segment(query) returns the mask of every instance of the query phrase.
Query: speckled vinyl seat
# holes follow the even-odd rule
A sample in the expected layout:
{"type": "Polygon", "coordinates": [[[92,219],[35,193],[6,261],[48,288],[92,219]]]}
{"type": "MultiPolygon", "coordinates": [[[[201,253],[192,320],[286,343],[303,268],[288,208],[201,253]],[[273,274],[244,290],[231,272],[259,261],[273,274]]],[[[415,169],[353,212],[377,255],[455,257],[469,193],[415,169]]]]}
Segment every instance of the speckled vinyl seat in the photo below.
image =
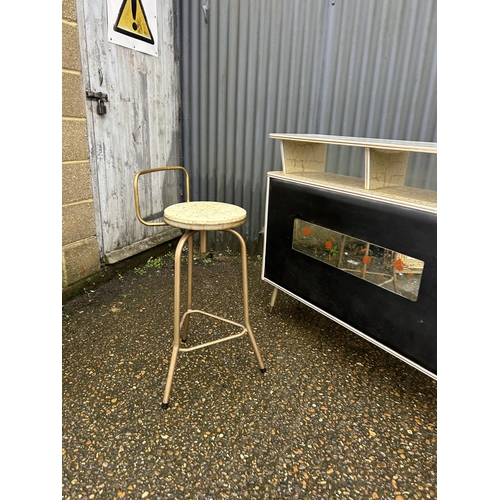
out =
{"type": "Polygon", "coordinates": [[[135,175],[134,188],[136,215],[140,222],[148,226],[168,225],[186,230],[180,238],[176,247],[174,265],[175,269],[174,280],[174,334],[171,357],[162,406],[165,410],[168,406],[176,362],[179,352],[188,352],[228,340],[233,340],[245,335],[249,337],[259,366],[262,373],[266,370],[251,328],[249,320],[248,293],[247,258],[246,245],[244,240],[240,234],[233,229],[246,223],[246,211],[241,207],[228,203],[204,201],[190,202],[189,173],[182,167],[178,166],[170,166],[140,171],[135,175]],[[202,253],[206,251],[206,231],[223,231],[233,234],[239,240],[241,251],[242,269],[243,305],[244,324],[240,324],[210,313],[192,308],[193,236],[200,231],[200,244],[202,253]],[[186,201],[172,205],[164,209],[164,223],[148,222],[142,218],[140,211],[139,192],[138,186],[140,175],[166,170],[180,170],[185,174],[186,201]],[[188,338],[189,318],[191,314],[202,314],[241,328],[239,333],[217,339],[190,347],[181,347],[181,340],[184,344],[188,338]],[[186,243],[188,247],[187,280],[187,309],[181,319],[181,265],[182,251],[186,243]]]}

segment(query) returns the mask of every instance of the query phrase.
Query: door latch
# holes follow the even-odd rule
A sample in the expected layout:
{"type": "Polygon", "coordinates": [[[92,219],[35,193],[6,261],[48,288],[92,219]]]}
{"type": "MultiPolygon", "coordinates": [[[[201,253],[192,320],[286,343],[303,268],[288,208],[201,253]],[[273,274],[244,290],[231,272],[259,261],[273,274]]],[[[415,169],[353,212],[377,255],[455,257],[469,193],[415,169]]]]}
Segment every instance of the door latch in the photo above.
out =
{"type": "Polygon", "coordinates": [[[88,90],[87,89],[86,94],[87,99],[96,100],[97,102],[97,113],[103,115],[101,114],[106,114],[107,111],[104,103],[108,101],[108,95],[104,93],[100,92],[93,92],[88,90]]]}

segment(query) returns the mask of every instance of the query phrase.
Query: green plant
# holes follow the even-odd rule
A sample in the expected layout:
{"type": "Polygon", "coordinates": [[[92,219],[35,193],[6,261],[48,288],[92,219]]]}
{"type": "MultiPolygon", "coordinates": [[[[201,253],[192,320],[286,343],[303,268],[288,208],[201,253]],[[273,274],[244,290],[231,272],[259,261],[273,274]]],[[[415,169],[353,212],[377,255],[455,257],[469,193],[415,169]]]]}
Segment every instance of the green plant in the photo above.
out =
{"type": "Polygon", "coordinates": [[[230,255],[232,252],[232,250],[228,247],[226,247],[225,252],[230,255]]]}
{"type": "Polygon", "coordinates": [[[209,258],[205,258],[204,260],[203,258],[203,263],[206,265],[212,265],[213,263],[213,261],[209,258]]]}
{"type": "Polygon", "coordinates": [[[257,255],[257,260],[260,261],[262,260],[262,256],[261,255],[257,255]]]}
{"type": "Polygon", "coordinates": [[[119,272],[118,274],[118,278],[120,282],[123,282],[124,280],[123,274],[122,276],[119,272]]]}
{"type": "Polygon", "coordinates": [[[134,271],[135,274],[143,275],[146,274],[146,269],[142,268],[135,268],[134,271]]]}
{"type": "Polygon", "coordinates": [[[162,257],[160,256],[156,258],[150,257],[147,262],[145,266],[147,268],[153,268],[151,267],[159,268],[161,267],[163,263],[162,261],[162,257]]]}

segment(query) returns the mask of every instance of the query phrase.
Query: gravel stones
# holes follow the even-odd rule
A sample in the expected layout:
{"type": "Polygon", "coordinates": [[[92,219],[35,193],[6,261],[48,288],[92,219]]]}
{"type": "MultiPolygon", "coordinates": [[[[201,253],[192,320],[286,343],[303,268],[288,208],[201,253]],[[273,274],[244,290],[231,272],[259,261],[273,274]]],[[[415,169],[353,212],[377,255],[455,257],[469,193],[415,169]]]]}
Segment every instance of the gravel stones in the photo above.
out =
{"type": "MultiPolygon", "coordinates": [[[[63,363],[62,498],[67,499],[117,499],[122,498],[177,499],[266,499],[302,498],[391,499],[436,498],[436,458],[437,413],[436,408],[436,382],[401,361],[284,294],[280,293],[272,314],[268,311],[272,288],[260,279],[261,261],[251,258],[248,263],[251,324],[268,372],[261,374],[247,337],[179,355],[168,410],[160,409],[170,356],[173,306],[173,262],[167,254],[159,267],[144,267],[145,272],[129,271],[63,304],[63,363]]],[[[242,318],[239,256],[222,253],[207,259],[198,258],[194,267],[194,306],[239,322],[242,318]]],[[[207,324],[193,322],[190,334],[197,342],[225,332],[230,325],[209,319],[207,324]]]]}

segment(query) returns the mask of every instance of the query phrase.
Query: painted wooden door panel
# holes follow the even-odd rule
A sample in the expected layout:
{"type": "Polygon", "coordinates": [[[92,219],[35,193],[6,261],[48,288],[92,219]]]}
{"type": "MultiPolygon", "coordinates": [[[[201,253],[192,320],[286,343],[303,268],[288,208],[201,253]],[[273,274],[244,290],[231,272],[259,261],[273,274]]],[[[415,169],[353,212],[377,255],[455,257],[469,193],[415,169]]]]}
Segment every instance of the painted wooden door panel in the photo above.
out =
{"type": "MultiPolygon", "coordinates": [[[[149,22],[158,22],[158,57],[140,52],[108,41],[107,4],[101,0],[77,0],[84,91],[107,93],[106,114],[97,114],[97,101],[87,99],[87,121],[95,206],[96,228],[102,259],[109,263],[118,261],[178,235],[178,231],[168,227],[147,227],[139,223],[135,215],[133,180],[137,171],[164,165],[180,165],[178,68],[174,52],[174,14],[171,2],[157,2],[157,17],[149,22]]],[[[164,173],[145,178],[140,185],[141,210],[144,215],[153,214],[160,216],[165,205],[179,200],[183,189],[180,177],[175,173],[164,173]]]]}

